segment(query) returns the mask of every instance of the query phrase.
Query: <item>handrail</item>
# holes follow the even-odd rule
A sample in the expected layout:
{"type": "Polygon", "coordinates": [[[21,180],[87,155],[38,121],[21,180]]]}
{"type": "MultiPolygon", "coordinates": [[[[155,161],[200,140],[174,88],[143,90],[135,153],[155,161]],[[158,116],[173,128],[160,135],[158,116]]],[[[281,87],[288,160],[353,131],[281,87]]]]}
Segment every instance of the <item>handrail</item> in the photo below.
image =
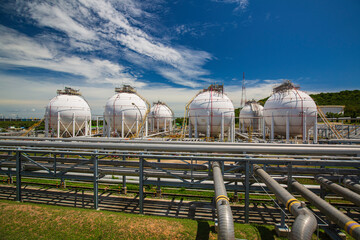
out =
{"type": "Polygon", "coordinates": [[[28,133],[41,124],[44,120],[44,118],[39,121],[33,124],[30,128],[26,130],[27,131],[20,136],[23,137],[27,135],[28,133]]]}
{"type": "Polygon", "coordinates": [[[138,126],[137,133],[136,131],[135,137],[138,137],[145,123],[146,120],[147,122],[147,117],[150,111],[151,106],[149,102],[143,97],[139,94],[137,93],[138,96],[145,102],[146,102],[146,103],[148,107],[144,117],[143,118],[141,124],[140,122],[140,126],[138,126]]]}
{"type": "MultiPolygon", "coordinates": [[[[182,139],[185,138],[186,132],[187,120],[186,116],[188,115],[189,107],[190,105],[197,96],[201,93],[203,92],[201,91],[196,94],[196,95],[192,97],[188,103],[187,103],[185,107],[184,118],[182,126],[182,130],[181,137],[182,139]]],[[[190,119],[189,120],[189,124],[191,124],[190,119]]]]}
{"type": "Polygon", "coordinates": [[[328,120],[323,112],[320,107],[317,106],[317,108],[319,115],[324,122],[331,130],[335,135],[337,139],[343,139],[343,137],[341,135],[328,120]]]}

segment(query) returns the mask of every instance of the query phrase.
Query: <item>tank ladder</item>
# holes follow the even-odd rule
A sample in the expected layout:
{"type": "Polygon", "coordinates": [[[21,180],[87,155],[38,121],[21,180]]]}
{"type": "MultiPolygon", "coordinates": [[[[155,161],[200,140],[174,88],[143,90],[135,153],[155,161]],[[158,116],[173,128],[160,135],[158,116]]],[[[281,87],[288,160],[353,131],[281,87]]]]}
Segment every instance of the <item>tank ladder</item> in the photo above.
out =
{"type": "Polygon", "coordinates": [[[147,110],[144,117],[143,117],[142,121],[138,127],[137,131],[134,137],[136,138],[139,137],[141,131],[145,124],[147,120],[148,114],[149,114],[151,105],[150,104],[145,98],[140,95],[141,94],[136,93],[145,103],[146,101],[147,107],[148,105],[147,110]]]}
{"type": "Polygon", "coordinates": [[[35,123],[29,128],[25,131],[26,132],[21,135],[23,137],[30,133],[33,129],[37,127],[43,122],[44,118],[39,121],[35,123]]]}
{"type": "MultiPolygon", "coordinates": [[[[185,107],[184,118],[182,125],[181,139],[185,138],[186,134],[187,122],[187,118],[189,110],[189,107],[190,105],[197,96],[201,93],[203,93],[203,91],[201,91],[198,93],[192,98],[191,99],[186,105],[185,107]]],[[[191,124],[190,122],[190,118],[189,120],[189,124],[191,124]]]]}
{"type": "Polygon", "coordinates": [[[320,107],[317,106],[317,110],[319,114],[319,115],[326,125],[327,126],[329,127],[336,137],[338,139],[343,139],[342,135],[339,133],[333,125],[333,124],[330,123],[329,120],[328,120],[323,112],[320,107]]]}

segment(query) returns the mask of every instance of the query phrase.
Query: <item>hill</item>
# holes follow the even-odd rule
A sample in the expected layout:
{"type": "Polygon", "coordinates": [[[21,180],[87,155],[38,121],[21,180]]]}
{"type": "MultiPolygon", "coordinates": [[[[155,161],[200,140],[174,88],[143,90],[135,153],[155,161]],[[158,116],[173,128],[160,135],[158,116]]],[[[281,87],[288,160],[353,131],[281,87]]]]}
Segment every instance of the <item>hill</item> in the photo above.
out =
{"type": "MultiPolygon", "coordinates": [[[[350,91],[348,90],[344,90],[344,91],[329,93],[310,94],[310,95],[316,103],[318,105],[345,105],[344,116],[347,117],[355,117],[360,116],[360,90],[354,90],[350,91]]],[[[264,106],[264,105],[266,101],[269,97],[259,100],[259,103],[264,106]]]]}
{"type": "Polygon", "coordinates": [[[329,93],[311,94],[310,96],[313,98],[317,105],[345,105],[344,116],[347,117],[355,117],[360,116],[360,90],[354,90],[350,91],[348,90],[344,90],[346,91],[342,91],[333,93],[329,93]]]}

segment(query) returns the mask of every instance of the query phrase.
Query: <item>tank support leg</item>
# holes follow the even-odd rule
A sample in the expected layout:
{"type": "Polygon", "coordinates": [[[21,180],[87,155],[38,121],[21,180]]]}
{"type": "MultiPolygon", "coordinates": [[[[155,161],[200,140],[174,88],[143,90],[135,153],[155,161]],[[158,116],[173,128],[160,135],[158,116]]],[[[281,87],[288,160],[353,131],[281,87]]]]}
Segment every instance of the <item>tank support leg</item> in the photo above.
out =
{"type": "Polygon", "coordinates": [[[289,117],[289,113],[287,111],[286,120],[286,143],[289,143],[290,136],[290,132],[289,119],[290,121],[289,117]]]}

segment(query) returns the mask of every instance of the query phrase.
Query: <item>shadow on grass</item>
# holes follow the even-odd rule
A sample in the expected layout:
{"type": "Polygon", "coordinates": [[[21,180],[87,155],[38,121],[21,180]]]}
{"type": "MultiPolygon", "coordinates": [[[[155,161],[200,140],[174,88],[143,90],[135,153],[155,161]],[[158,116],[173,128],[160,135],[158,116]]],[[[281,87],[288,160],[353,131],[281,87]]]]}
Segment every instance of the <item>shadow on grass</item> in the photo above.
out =
{"type": "Polygon", "coordinates": [[[260,236],[261,240],[274,240],[276,235],[275,229],[271,230],[268,228],[264,226],[260,226],[256,225],[254,227],[257,229],[260,236]]]}
{"type": "Polygon", "coordinates": [[[197,230],[196,240],[207,240],[209,239],[209,235],[211,230],[209,223],[207,221],[199,220],[197,222],[198,225],[197,230]]]}

